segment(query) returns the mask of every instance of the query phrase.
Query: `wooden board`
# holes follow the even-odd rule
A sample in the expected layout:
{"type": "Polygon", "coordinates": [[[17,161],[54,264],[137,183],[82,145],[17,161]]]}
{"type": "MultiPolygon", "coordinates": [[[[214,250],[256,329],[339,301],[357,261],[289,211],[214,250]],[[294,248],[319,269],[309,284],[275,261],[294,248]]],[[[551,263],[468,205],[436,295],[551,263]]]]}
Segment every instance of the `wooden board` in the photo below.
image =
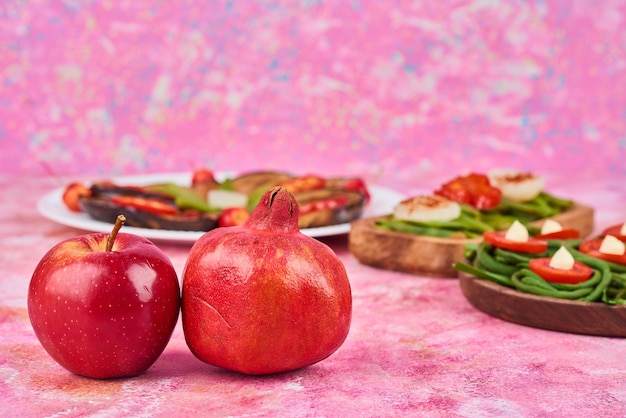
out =
{"type": "MultiPolygon", "coordinates": [[[[480,238],[471,240],[455,238],[440,238],[416,235],[379,229],[375,224],[377,218],[366,218],[355,221],[351,225],[348,241],[349,251],[363,264],[378,268],[412,274],[437,277],[454,278],[458,276],[457,271],[451,267],[455,262],[463,260],[464,247],[467,242],[481,242],[480,238]]],[[[551,218],[561,223],[564,228],[573,228],[578,229],[583,237],[588,235],[593,231],[594,219],[594,212],[592,208],[584,205],[575,204],[571,209],[551,218]]],[[[532,223],[541,226],[543,220],[532,223]]]]}
{"type": "Polygon", "coordinates": [[[518,291],[483,279],[479,279],[465,273],[460,273],[459,280],[461,290],[469,302],[480,311],[497,318],[510,322],[531,327],[570,333],[612,337],[626,337],[626,305],[618,305],[612,306],[599,302],[580,302],[534,295],[518,291]]]}

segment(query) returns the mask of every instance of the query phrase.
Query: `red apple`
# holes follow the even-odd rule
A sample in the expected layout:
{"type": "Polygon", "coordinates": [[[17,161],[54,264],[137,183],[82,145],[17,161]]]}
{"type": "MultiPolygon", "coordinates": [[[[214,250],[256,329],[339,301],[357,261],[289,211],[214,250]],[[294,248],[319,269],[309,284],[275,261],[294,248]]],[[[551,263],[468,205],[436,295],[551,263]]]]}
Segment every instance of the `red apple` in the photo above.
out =
{"type": "Polygon", "coordinates": [[[266,192],[244,225],[213,229],[198,239],[191,249],[183,274],[181,317],[185,339],[193,354],[204,362],[227,369],[253,375],[282,372],[307,366],[325,359],[338,349],[347,337],[351,322],[352,302],[350,285],[344,265],[331,248],[316,239],[302,234],[298,228],[298,203],[285,187],[276,187],[266,192]]]}
{"type": "Polygon", "coordinates": [[[125,219],[120,216],[111,234],[97,233],[79,236],[61,242],[47,252],[36,267],[29,286],[28,297],[28,314],[35,333],[43,347],[53,359],[69,371],[79,375],[100,379],[133,376],[145,372],[163,352],[172,334],[178,318],[180,306],[180,288],[176,272],[167,256],[149,240],[133,234],[118,233],[125,219]]]}

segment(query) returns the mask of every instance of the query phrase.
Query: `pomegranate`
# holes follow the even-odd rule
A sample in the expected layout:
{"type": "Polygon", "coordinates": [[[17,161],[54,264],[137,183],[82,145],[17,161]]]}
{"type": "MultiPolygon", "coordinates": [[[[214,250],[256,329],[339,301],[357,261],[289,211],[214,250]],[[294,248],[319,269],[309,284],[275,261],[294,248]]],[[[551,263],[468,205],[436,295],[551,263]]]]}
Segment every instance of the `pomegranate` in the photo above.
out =
{"type": "Polygon", "coordinates": [[[349,332],[352,310],[352,299],[350,286],[344,265],[327,245],[300,232],[298,225],[298,204],[291,193],[279,186],[267,191],[244,225],[218,228],[205,233],[192,247],[182,275],[182,322],[186,342],[193,354],[206,363],[226,369],[252,375],[268,374],[293,370],[319,362],[334,353],[344,342],[349,332]]]}

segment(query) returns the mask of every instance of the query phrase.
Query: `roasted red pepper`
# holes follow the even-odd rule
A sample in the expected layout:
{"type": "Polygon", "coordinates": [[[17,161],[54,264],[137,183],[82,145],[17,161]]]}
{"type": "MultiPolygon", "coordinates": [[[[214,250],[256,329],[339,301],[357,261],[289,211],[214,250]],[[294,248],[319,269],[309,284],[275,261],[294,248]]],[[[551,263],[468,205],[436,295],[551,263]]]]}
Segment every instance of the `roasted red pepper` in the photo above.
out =
{"type": "Polygon", "coordinates": [[[111,198],[111,203],[124,207],[128,207],[158,215],[173,215],[178,213],[178,208],[171,204],[157,199],[134,196],[117,195],[111,198]]]}
{"type": "Polygon", "coordinates": [[[320,189],[324,187],[326,183],[325,179],[319,176],[313,175],[307,175],[305,176],[297,177],[286,180],[279,183],[278,185],[285,187],[287,190],[293,194],[304,191],[320,189]]]}
{"type": "Polygon", "coordinates": [[[343,189],[348,190],[353,190],[358,192],[362,194],[365,198],[365,203],[370,202],[371,196],[365,183],[362,179],[358,178],[352,178],[347,180],[343,186],[343,189]]]}
{"type": "Polygon", "coordinates": [[[501,191],[497,188],[491,185],[487,175],[473,173],[465,176],[460,176],[442,185],[440,189],[436,190],[434,194],[444,197],[457,202],[467,204],[475,207],[480,210],[496,208],[501,200],[501,191]]]}
{"type": "Polygon", "coordinates": [[[311,212],[330,209],[334,209],[343,206],[347,205],[348,201],[348,197],[342,195],[320,200],[299,206],[299,214],[306,214],[311,212]]]}

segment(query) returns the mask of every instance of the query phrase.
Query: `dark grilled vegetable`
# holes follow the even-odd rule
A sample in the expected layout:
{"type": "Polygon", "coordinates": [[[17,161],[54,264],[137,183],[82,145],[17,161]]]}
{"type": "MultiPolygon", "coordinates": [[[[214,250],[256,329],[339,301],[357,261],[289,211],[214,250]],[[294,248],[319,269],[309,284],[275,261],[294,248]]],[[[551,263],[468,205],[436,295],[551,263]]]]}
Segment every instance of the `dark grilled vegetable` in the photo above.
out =
{"type": "Polygon", "coordinates": [[[211,175],[204,181],[206,188],[200,190],[193,185],[183,186],[172,183],[153,184],[144,186],[123,186],[105,181],[94,183],[89,189],[89,195],[81,196],[79,202],[80,209],[96,220],[113,224],[120,213],[127,217],[126,225],[144,228],[189,231],[207,231],[218,226],[218,217],[222,210],[209,206],[205,195],[207,190],[217,188],[236,191],[248,195],[247,210],[251,211],[256,205],[258,197],[271,187],[280,184],[290,190],[298,202],[300,210],[299,228],[313,228],[348,223],[360,217],[369,198],[365,185],[360,179],[342,178],[326,179],[320,176],[310,175],[298,177],[284,172],[264,171],[256,171],[228,179],[221,183],[216,182],[211,175]]]}
{"type": "Polygon", "coordinates": [[[299,225],[300,228],[311,228],[341,224],[350,222],[361,217],[365,203],[365,199],[364,195],[358,192],[335,189],[319,189],[294,194],[300,208],[299,225]]]}
{"type": "Polygon", "coordinates": [[[126,218],[126,225],[130,226],[153,229],[192,231],[207,231],[217,226],[217,214],[211,213],[203,213],[197,210],[181,210],[176,203],[176,199],[163,193],[151,191],[146,188],[133,186],[124,187],[108,183],[96,183],[90,188],[91,196],[83,196],[79,198],[79,204],[82,210],[94,219],[104,222],[113,223],[119,214],[124,214],[126,218]]]}
{"type": "Polygon", "coordinates": [[[249,195],[260,187],[267,186],[266,190],[282,181],[292,178],[292,175],[284,172],[264,171],[256,171],[237,176],[231,180],[231,185],[234,190],[249,195]]]}

